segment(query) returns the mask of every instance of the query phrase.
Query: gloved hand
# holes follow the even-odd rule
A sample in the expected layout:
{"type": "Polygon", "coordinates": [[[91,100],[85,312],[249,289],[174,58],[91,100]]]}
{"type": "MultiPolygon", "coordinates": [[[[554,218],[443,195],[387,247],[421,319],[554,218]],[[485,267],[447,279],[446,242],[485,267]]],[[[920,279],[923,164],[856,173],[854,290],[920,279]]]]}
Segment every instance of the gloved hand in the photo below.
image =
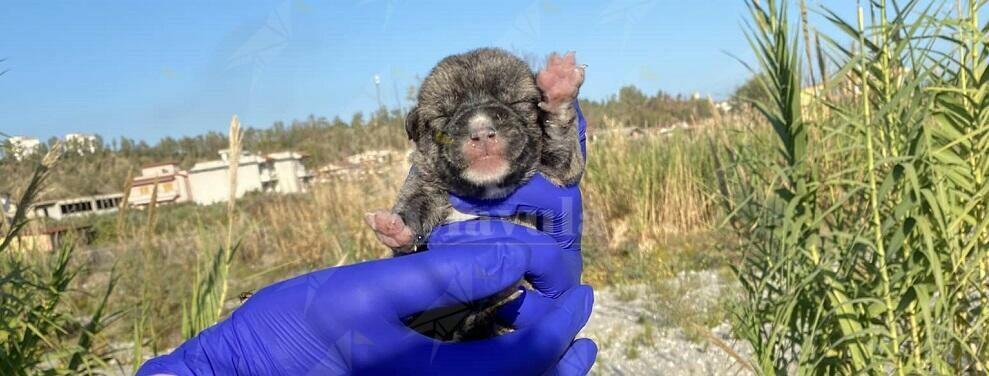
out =
{"type": "Polygon", "coordinates": [[[320,270],[262,288],[227,319],[203,331],[168,355],[149,360],[137,374],[264,374],[462,374],[587,374],[598,351],[590,339],[572,340],[589,318],[594,295],[588,285],[565,289],[562,285],[572,285],[567,278],[558,276],[559,266],[566,253],[540,233],[515,225],[498,221],[484,235],[468,241],[456,241],[457,235],[439,233],[449,242],[429,246],[431,251],[407,256],[320,270]],[[537,290],[544,289],[553,293],[527,293],[501,312],[517,328],[514,332],[486,340],[446,344],[418,334],[404,325],[401,319],[422,311],[481,299],[512,286],[525,275],[537,290]],[[465,252],[468,243],[485,246],[465,252]]]}

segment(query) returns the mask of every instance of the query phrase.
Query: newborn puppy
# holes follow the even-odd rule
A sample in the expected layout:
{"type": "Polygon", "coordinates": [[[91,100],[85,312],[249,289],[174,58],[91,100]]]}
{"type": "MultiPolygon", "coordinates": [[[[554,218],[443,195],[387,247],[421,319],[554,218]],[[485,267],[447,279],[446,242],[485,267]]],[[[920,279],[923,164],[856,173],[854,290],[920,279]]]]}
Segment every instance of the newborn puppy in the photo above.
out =
{"type": "MultiPolygon", "coordinates": [[[[564,56],[550,55],[544,68],[536,74],[519,58],[501,49],[483,48],[444,58],[426,77],[419,91],[417,105],[410,111],[406,120],[406,130],[415,147],[411,156],[412,168],[391,211],[381,211],[367,214],[365,219],[380,240],[398,254],[422,251],[431,230],[440,224],[474,218],[452,208],[448,200],[450,192],[462,197],[495,199],[504,197],[523,185],[538,171],[560,186],[576,184],[582,175],[584,162],[580,149],[574,102],[584,78],[584,67],[577,66],[572,52],[564,56]]],[[[465,331],[479,331],[472,329],[459,329],[448,335],[438,334],[441,339],[463,339],[465,331]]]]}

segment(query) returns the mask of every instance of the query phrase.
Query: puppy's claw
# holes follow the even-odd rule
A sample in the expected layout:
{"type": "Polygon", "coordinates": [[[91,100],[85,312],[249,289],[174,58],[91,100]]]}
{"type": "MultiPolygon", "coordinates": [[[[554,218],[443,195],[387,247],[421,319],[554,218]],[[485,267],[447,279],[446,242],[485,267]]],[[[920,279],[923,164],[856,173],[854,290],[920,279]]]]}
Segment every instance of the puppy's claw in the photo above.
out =
{"type": "Polygon", "coordinates": [[[376,231],[377,230],[374,219],[375,215],[375,213],[374,213],[369,212],[364,214],[364,221],[371,229],[376,231]]]}

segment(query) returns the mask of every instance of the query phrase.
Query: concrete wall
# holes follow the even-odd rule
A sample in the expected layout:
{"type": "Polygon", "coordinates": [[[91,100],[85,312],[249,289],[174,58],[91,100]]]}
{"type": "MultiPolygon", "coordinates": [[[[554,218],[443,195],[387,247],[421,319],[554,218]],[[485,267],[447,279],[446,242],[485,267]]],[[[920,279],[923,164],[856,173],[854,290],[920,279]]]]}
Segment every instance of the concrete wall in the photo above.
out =
{"type": "MultiPolygon", "coordinates": [[[[187,175],[175,175],[170,179],[157,182],[156,202],[160,203],[177,203],[186,202],[191,200],[191,191],[187,175]]],[[[138,184],[133,185],[128,200],[130,205],[149,205],[155,184],[153,180],[149,181],[145,180],[138,184]]]]}
{"type": "MultiPolygon", "coordinates": [[[[226,202],[229,196],[229,182],[228,171],[226,167],[189,171],[189,184],[191,188],[193,201],[201,205],[207,205],[219,202],[226,202]]],[[[261,190],[261,172],[258,163],[240,164],[237,174],[237,198],[241,197],[248,192],[261,190]]]]}
{"type": "Polygon", "coordinates": [[[278,179],[276,191],[280,193],[295,193],[303,191],[303,188],[301,183],[299,170],[303,166],[296,160],[280,160],[274,162],[274,167],[275,173],[278,179]]]}

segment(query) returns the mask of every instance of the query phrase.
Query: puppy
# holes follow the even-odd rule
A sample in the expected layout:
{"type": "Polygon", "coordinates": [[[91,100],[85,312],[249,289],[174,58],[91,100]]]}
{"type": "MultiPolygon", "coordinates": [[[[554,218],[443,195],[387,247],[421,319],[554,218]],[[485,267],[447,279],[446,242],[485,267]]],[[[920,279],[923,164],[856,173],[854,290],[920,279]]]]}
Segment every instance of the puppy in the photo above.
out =
{"type": "MultiPolygon", "coordinates": [[[[380,211],[367,214],[365,219],[378,238],[398,255],[423,251],[430,232],[435,227],[444,223],[473,218],[453,209],[448,200],[450,192],[462,197],[489,199],[503,198],[525,183],[538,171],[559,186],[576,184],[582,175],[584,163],[580,148],[574,103],[584,78],[584,68],[577,65],[572,51],[564,56],[550,55],[544,68],[536,74],[519,58],[501,49],[483,48],[443,58],[424,80],[418,93],[417,104],[409,113],[406,120],[406,132],[413,143],[412,168],[391,211],[380,211]]],[[[476,312],[465,320],[474,323],[470,329],[460,325],[448,334],[433,333],[437,338],[451,340],[490,336],[490,324],[479,325],[476,312]]],[[[490,311],[493,303],[488,302],[480,305],[490,311]]]]}

